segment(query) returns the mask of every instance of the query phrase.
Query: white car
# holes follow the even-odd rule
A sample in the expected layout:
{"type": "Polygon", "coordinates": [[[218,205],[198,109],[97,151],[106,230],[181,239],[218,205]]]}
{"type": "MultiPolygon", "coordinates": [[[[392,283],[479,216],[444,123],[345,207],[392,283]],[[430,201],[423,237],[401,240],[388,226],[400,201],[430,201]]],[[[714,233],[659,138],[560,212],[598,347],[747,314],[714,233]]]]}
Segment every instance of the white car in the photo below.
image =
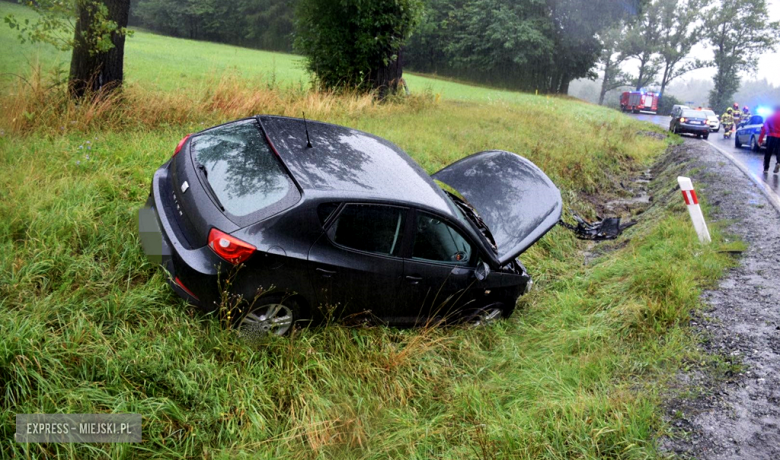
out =
{"type": "Polygon", "coordinates": [[[720,129],[720,125],[721,125],[719,117],[713,110],[705,109],[701,111],[704,112],[707,117],[707,121],[711,132],[718,132],[720,129]]]}

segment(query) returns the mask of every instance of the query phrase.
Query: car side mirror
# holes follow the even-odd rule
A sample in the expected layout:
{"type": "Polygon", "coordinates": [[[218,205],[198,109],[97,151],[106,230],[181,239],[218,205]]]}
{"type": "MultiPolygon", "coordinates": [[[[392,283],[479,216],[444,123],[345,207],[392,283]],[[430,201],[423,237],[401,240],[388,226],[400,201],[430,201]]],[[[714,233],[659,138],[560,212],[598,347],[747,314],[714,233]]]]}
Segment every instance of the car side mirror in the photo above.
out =
{"type": "Polygon", "coordinates": [[[480,260],[478,263],[474,273],[477,280],[482,281],[487,278],[490,272],[490,268],[486,262],[480,260]]]}

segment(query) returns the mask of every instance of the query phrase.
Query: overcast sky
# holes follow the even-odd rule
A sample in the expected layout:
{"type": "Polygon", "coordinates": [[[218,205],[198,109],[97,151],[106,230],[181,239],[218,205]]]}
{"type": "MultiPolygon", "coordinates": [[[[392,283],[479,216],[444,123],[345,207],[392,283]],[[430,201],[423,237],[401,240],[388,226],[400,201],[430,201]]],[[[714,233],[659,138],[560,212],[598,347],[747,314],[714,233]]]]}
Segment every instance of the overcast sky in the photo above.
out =
{"type": "MultiPolygon", "coordinates": [[[[746,75],[742,77],[749,80],[758,79],[767,79],[773,86],[780,86],[780,53],[777,52],[760,56],[758,69],[756,75],[746,75]]],[[[709,68],[707,69],[700,69],[689,73],[680,78],[680,80],[701,79],[711,79],[714,74],[714,69],[709,68]]],[[[780,21],[780,0],[767,0],[770,19],[774,21],[780,21]]],[[[703,55],[710,59],[712,52],[709,50],[705,50],[703,47],[693,51],[695,55],[699,56],[703,55]]]]}

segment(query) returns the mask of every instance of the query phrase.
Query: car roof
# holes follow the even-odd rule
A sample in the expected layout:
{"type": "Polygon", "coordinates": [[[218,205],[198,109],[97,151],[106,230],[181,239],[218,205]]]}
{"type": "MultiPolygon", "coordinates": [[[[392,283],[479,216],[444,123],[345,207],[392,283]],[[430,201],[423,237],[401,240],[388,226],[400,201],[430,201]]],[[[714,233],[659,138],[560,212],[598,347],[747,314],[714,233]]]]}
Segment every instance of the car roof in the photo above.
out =
{"type": "Polygon", "coordinates": [[[312,191],[321,196],[329,196],[339,200],[350,200],[387,201],[427,208],[457,219],[455,207],[441,189],[426,172],[401,149],[388,141],[364,132],[350,128],[316,121],[309,121],[305,124],[303,119],[262,115],[256,117],[279,156],[304,192],[312,191]],[[311,147],[307,146],[307,126],[311,147]]]}

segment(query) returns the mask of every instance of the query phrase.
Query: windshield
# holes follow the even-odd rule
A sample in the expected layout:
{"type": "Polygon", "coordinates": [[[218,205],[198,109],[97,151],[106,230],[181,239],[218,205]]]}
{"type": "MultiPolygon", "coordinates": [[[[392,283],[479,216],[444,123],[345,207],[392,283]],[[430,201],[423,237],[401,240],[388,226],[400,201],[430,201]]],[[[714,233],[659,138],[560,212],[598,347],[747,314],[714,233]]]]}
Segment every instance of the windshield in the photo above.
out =
{"type": "Polygon", "coordinates": [[[706,110],[702,111],[705,115],[709,117],[710,116],[716,116],[716,114],[711,110],[706,110]]]}

